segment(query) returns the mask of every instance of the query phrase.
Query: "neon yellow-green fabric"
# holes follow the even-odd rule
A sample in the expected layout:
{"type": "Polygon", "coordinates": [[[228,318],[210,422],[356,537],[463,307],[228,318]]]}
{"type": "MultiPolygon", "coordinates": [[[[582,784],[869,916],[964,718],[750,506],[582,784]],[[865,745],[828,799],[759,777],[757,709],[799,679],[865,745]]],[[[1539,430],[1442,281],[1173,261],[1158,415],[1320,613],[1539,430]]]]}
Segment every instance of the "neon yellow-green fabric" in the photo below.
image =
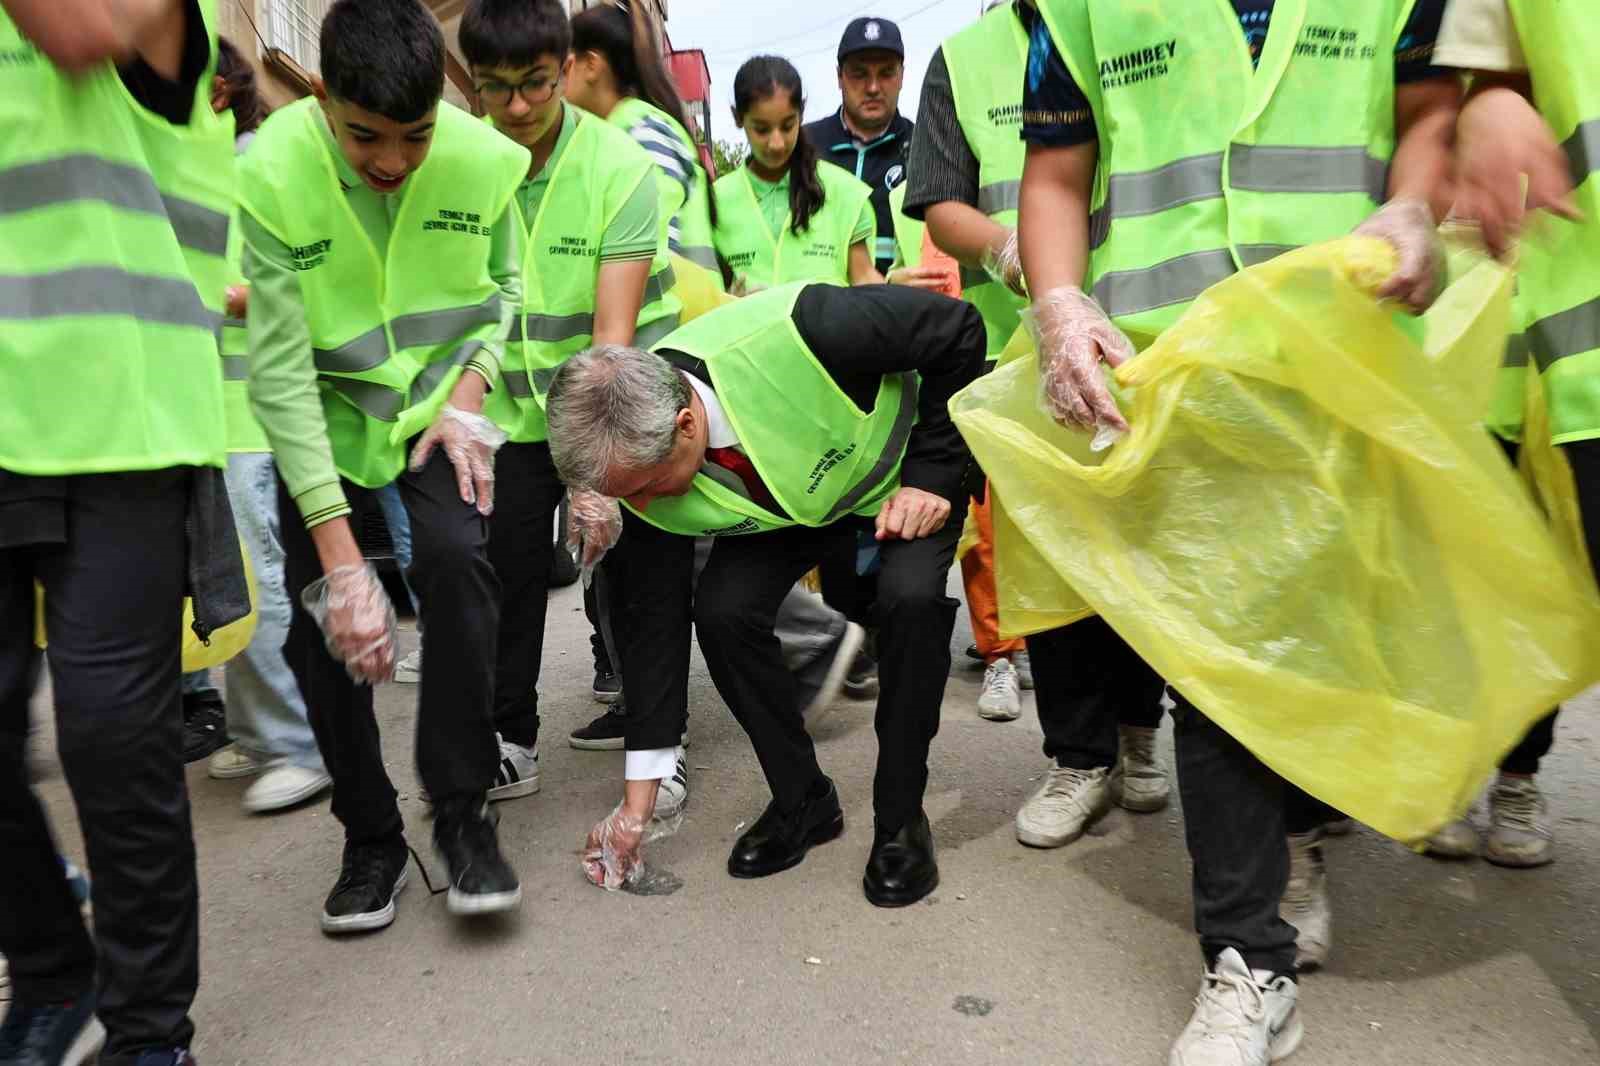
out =
{"type": "MultiPolygon", "coordinates": [[[[262,453],[271,451],[270,444],[251,407],[248,393],[249,359],[248,327],[245,319],[228,316],[223,319],[219,336],[222,365],[223,391],[228,453],[262,453]]],[[[236,219],[230,229],[228,259],[229,285],[241,285],[245,282],[240,265],[242,254],[242,233],[236,219]]]]}
{"type": "Polygon", "coordinates": [[[895,244],[895,255],[893,268],[904,267],[914,268],[921,265],[923,257],[924,224],[905,215],[903,211],[907,185],[901,182],[890,194],[895,244]]]}
{"type": "Polygon", "coordinates": [[[849,255],[856,224],[871,196],[870,187],[839,167],[818,164],[817,170],[825,193],[824,205],[812,217],[805,232],[794,234],[788,217],[776,236],[762,215],[746,165],[718,179],[715,186],[720,220],[715,234],[717,251],[736,275],[742,275],[752,284],[770,287],[800,281],[849,285],[849,255]]]}
{"type": "MultiPolygon", "coordinates": [[[[979,209],[995,222],[1013,229],[1017,224],[1021,179],[1027,151],[1021,136],[1023,78],[1016,73],[1027,68],[1028,36],[1010,1],[1002,4],[943,44],[957,117],[967,141],[979,163],[979,209]]],[[[980,311],[987,327],[989,360],[997,358],[1017,328],[1025,301],[978,269],[962,269],[962,295],[980,311]]]]}
{"type": "Polygon", "coordinates": [[[1039,0],[1038,6],[1069,72],[1087,95],[1102,138],[1091,208],[1089,269],[1084,285],[1141,350],[1174,321],[1200,292],[1238,270],[1292,248],[1347,234],[1386,198],[1387,170],[1395,147],[1393,50],[1415,0],[1277,0],[1257,69],[1253,68],[1234,5],[1226,0],[1039,0]]]}
{"type": "MultiPolygon", "coordinates": [[[[721,284],[721,274],[717,259],[709,208],[709,182],[705,169],[696,161],[687,197],[683,198],[677,182],[664,172],[658,174],[658,181],[664,183],[662,197],[664,226],[675,216],[678,222],[677,236],[669,245],[671,252],[706,270],[721,284]],[[668,204],[676,205],[671,211],[665,210],[668,204]]],[[[698,159],[697,144],[678,119],[640,98],[632,97],[620,101],[606,120],[626,131],[643,122],[662,136],[677,140],[691,157],[698,159]]]]}
{"type": "Polygon", "coordinates": [[[500,289],[488,270],[490,228],[504,213],[529,164],[528,152],[447,103],[440,104],[428,159],[406,180],[386,255],[381,257],[342,193],[327,143],[317,124],[326,120],[313,97],[274,112],[241,162],[241,206],[263,228],[295,251],[334,462],[343,476],[364,487],[386,486],[405,468],[405,442],[432,423],[471,356],[497,335],[501,322],[500,289]]]}
{"type": "Polygon", "coordinates": [[[1395,313],[1372,295],[1393,270],[1394,251],[1381,241],[1351,238],[1290,253],[1215,285],[1150,348],[1115,372],[1131,432],[1107,452],[1091,454],[1088,435],[1061,428],[1039,410],[1036,359],[1009,360],[952,399],[951,412],[1017,530],[1054,584],[1099,613],[1163,677],[1276,772],[1358,820],[1402,841],[1417,842],[1468,808],[1503,756],[1549,708],[1600,678],[1600,597],[1481,426],[1509,321],[1511,278],[1503,266],[1484,259],[1454,282],[1420,322],[1395,313]]]}
{"type": "MultiPolygon", "coordinates": [[[[536,442],[548,439],[543,401],[557,370],[568,358],[592,344],[602,241],[607,226],[644,182],[653,180],[655,165],[631,137],[596,116],[573,109],[579,117],[572,139],[555,164],[550,183],[533,217],[524,220],[529,232],[524,247],[524,303],[507,345],[500,387],[487,398],[484,412],[507,432],[512,442],[536,442]]],[[[677,327],[681,305],[672,293],[673,275],[663,226],[639,317],[635,343],[642,348],[677,327]]]]}
{"type": "Polygon", "coordinates": [[[715,391],[746,455],[787,516],[777,515],[754,502],[737,476],[715,464],[705,463],[685,496],[657,498],[639,516],[666,531],[692,536],[715,536],[762,532],[797,525],[821,527],[850,514],[874,516],[898,486],[900,465],[916,418],[916,374],[885,376],[871,411],[862,411],[845,395],[809,349],[792,321],[793,306],[806,283],[795,283],[758,293],[711,311],[662,340],[654,349],[672,358],[683,356],[704,362],[715,391]]]}
{"type": "Polygon", "coordinates": [[[110,61],[70,78],[55,67],[0,9],[0,222],[0,364],[5,367],[0,397],[0,467],[23,475],[60,475],[156,469],[182,465],[221,466],[226,462],[222,388],[217,339],[228,275],[225,256],[235,190],[232,114],[214,115],[208,102],[215,57],[215,2],[201,4],[212,43],[212,59],[199,81],[188,125],[172,125],[144,110],[130,95],[110,61]]]}
{"type": "Polygon", "coordinates": [[[1508,0],[1518,36],[1524,45],[1537,106],[1569,159],[1576,188],[1574,199],[1585,220],[1575,223],[1552,219],[1526,242],[1520,265],[1520,291],[1528,313],[1527,341],[1530,358],[1542,374],[1552,440],[1559,444],[1600,437],[1600,67],[1593,58],[1600,53],[1600,21],[1593,7],[1549,0],[1508,0]]]}

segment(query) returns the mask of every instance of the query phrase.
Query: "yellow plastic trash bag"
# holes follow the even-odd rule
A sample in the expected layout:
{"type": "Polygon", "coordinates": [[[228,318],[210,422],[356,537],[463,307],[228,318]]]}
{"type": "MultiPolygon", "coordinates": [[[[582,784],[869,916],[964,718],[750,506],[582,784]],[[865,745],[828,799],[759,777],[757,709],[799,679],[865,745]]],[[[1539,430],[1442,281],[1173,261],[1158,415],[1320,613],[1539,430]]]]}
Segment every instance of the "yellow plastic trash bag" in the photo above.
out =
{"type": "MultiPolygon", "coordinates": [[[[245,617],[213,632],[208,645],[201,642],[193,630],[192,601],[186,596],[183,602],[182,629],[182,670],[186,673],[220,666],[242,652],[253,637],[258,619],[258,590],[254,572],[246,547],[241,543],[240,550],[248,587],[251,610],[245,617]]],[[[47,647],[44,595],[43,587],[35,583],[36,613],[35,644],[42,649],[47,647]]]]}
{"type": "Polygon", "coordinates": [[[1369,295],[1388,273],[1393,255],[1373,241],[1347,240],[1294,252],[1232,277],[1205,293],[1184,318],[1116,375],[1132,432],[1107,452],[1091,455],[1088,435],[1062,429],[1039,411],[1036,359],[1016,358],[956,396],[951,409],[1018,534],[1081,599],[1042,605],[1061,613],[1094,609],[1181,692],[1284,777],[1335,807],[1397,839],[1416,843],[1467,808],[1500,758],[1547,709],[1600,677],[1600,605],[1480,422],[1504,342],[1511,280],[1501,267],[1482,260],[1452,285],[1436,310],[1420,322],[1392,313],[1369,295]]]}
{"type": "Polygon", "coordinates": [[[719,278],[706,268],[683,257],[673,254],[670,261],[675,281],[671,292],[679,298],[682,305],[679,322],[685,325],[707,312],[726,303],[733,302],[736,298],[723,291],[719,278]]]}

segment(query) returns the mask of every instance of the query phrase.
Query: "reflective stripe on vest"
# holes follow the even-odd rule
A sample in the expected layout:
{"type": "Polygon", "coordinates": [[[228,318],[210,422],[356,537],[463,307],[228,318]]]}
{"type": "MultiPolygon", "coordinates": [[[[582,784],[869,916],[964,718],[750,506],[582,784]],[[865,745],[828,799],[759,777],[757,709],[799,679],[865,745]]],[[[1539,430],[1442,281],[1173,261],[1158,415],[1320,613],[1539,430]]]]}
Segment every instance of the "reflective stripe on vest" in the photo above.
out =
{"type": "Polygon", "coordinates": [[[979,188],[978,207],[981,212],[990,216],[1003,212],[1019,210],[1020,200],[1021,180],[994,183],[979,188]]]}
{"type": "Polygon", "coordinates": [[[1235,16],[1225,5],[1159,0],[1131,6],[1120,0],[1039,0],[1038,7],[1067,69],[1084,90],[1102,138],[1091,213],[1089,266],[1084,287],[1111,300],[1111,314],[1140,348],[1148,344],[1207,286],[1285,249],[1345,235],[1384,201],[1394,142],[1394,50],[1415,0],[1376,0],[1356,6],[1340,0],[1278,0],[1256,65],[1235,16]],[[1302,35],[1314,29],[1334,32],[1360,49],[1343,48],[1338,63],[1302,35]]]}
{"type": "MultiPolygon", "coordinates": [[[[400,349],[445,344],[472,330],[487,325],[496,325],[501,321],[502,305],[500,294],[496,292],[479,306],[445,309],[399,316],[390,323],[395,348],[400,349]]],[[[360,373],[381,366],[389,357],[389,336],[381,324],[332,350],[313,348],[314,361],[319,371],[333,373],[360,373]]]]}
{"type": "MultiPolygon", "coordinates": [[[[532,373],[516,370],[504,371],[501,376],[502,385],[512,396],[521,399],[547,395],[554,380],[559,371],[559,367],[540,368],[532,373]]],[[[632,343],[633,347],[648,349],[677,329],[680,323],[679,316],[675,314],[666,318],[657,320],[637,329],[632,343]]],[[[579,332],[588,333],[589,328],[579,332]]]]}
{"type": "Polygon", "coordinates": [[[221,314],[207,308],[201,301],[193,282],[186,278],[169,278],[138,274],[112,267],[85,267],[51,273],[19,276],[0,275],[0,319],[37,320],[74,316],[125,316],[144,323],[198,327],[213,336],[223,320],[221,314]]]}

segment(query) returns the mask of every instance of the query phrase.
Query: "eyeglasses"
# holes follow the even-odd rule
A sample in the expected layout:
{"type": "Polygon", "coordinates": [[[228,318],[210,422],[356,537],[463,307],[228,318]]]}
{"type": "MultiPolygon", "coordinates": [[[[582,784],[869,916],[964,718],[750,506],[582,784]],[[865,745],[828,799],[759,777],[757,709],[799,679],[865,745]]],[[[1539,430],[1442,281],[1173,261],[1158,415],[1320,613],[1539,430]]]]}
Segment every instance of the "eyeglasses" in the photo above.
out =
{"type": "Polygon", "coordinates": [[[525,80],[514,86],[498,80],[489,80],[478,84],[475,89],[485,104],[501,107],[506,107],[510,105],[513,94],[519,95],[527,105],[536,106],[549,102],[554,96],[561,82],[560,75],[553,79],[540,78],[525,80]]]}

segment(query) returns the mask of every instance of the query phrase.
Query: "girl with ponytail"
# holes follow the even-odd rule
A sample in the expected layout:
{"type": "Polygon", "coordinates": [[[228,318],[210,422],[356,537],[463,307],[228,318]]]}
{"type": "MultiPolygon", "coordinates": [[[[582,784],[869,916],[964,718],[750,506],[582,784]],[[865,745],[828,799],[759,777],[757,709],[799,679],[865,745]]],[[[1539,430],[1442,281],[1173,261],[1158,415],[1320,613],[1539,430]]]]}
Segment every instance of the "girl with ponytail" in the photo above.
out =
{"type": "Polygon", "coordinates": [[[709,283],[722,290],[723,279],[711,237],[718,217],[716,200],[689,132],[686,110],[664,65],[653,28],[640,9],[605,5],[585,10],[572,19],[574,62],[566,93],[569,102],[628,132],[656,163],[660,200],[660,213],[672,253],[707,270],[709,283]]]}
{"type": "Polygon", "coordinates": [[[717,180],[716,189],[721,215],[716,231],[716,248],[736,276],[743,278],[745,291],[796,281],[821,281],[848,284],[879,283],[883,280],[874,267],[871,250],[876,228],[869,187],[839,167],[823,163],[801,130],[804,96],[800,75],[788,60],[774,56],[756,56],[742,66],[735,77],[733,118],[749,142],[751,153],[745,165],[717,180]]]}

